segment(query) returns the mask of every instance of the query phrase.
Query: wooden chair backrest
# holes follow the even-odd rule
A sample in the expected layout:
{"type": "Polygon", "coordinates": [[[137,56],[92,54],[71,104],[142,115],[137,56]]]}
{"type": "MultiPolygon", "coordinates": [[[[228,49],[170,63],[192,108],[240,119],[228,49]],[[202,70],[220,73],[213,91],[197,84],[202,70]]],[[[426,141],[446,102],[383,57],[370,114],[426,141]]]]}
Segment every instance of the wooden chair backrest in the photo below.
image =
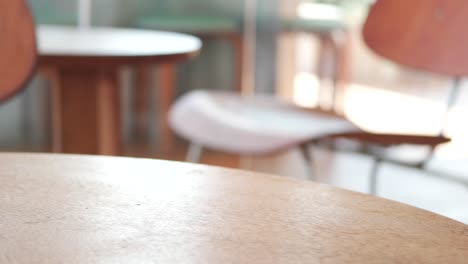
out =
{"type": "Polygon", "coordinates": [[[15,94],[19,90],[24,87],[26,83],[30,78],[35,65],[37,52],[36,50],[35,31],[34,23],[29,9],[25,0],[1,0],[0,3],[0,102],[15,94]]]}
{"type": "Polygon", "coordinates": [[[378,0],[371,8],[363,29],[363,37],[368,46],[378,54],[393,61],[403,65],[436,73],[460,77],[468,74],[468,0],[378,0]]]}

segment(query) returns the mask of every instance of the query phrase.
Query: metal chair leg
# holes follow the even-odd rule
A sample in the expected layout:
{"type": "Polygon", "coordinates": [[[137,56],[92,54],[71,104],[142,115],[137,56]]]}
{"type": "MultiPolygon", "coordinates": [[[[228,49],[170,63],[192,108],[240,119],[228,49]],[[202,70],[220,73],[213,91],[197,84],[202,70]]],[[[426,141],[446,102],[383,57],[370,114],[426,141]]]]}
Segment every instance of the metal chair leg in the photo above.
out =
{"type": "Polygon", "coordinates": [[[382,159],[378,158],[376,158],[371,169],[369,183],[369,192],[370,194],[375,196],[377,195],[378,175],[378,171],[382,163],[382,159]]]}
{"type": "Polygon", "coordinates": [[[186,160],[187,162],[198,163],[200,162],[203,149],[203,146],[199,144],[191,142],[188,149],[186,157],[186,160]]]}
{"type": "Polygon", "coordinates": [[[317,179],[313,170],[315,168],[314,165],[312,154],[309,150],[309,144],[304,144],[299,146],[300,151],[304,159],[305,165],[305,170],[306,176],[308,179],[313,181],[317,179]]]}

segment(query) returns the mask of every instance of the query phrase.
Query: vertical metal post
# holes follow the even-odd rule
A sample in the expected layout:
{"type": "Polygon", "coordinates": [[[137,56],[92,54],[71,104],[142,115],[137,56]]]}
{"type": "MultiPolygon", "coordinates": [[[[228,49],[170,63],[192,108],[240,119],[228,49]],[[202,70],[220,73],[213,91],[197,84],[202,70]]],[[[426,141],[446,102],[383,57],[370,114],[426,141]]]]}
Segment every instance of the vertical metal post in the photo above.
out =
{"type": "Polygon", "coordinates": [[[257,0],[244,0],[244,43],[243,64],[244,77],[242,81],[242,95],[249,96],[254,95],[255,91],[255,77],[256,73],[255,69],[256,61],[256,44],[257,26],[256,22],[257,6],[257,0]]]}
{"type": "MultiPolygon", "coordinates": [[[[448,124],[449,116],[450,111],[456,103],[457,100],[459,95],[462,82],[462,78],[456,76],[453,80],[448,96],[445,109],[444,118],[442,122],[441,127],[439,134],[439,136],[445,136],[446,134],[446,129],[448,124]]],[[[421,168],[424,168],[432,158],[434,154],[435,150],[435,147],[432,147],[429,151],[429,152],[425,160],[421,162],[421,168]]]]}
{"type": "Polygon", "coordinates": [[[445,132],[448,122],[449,113],[450,111],[456,103],[457,100],[459,95],[462,82],[462,78],[458,77],[455,77],[453,81],[452,87],[450,89],[446,105],[445,114],[443,122],[440,133],[441,136],[445,134],[445,132]]]}
{"type": "Polygon", "coordinates": [[[376,158],[371,169],[370,177],[369,182],[369,192],[370,194],[375,196],[377,195],[378,179],[378,172],[382,162],[382,159],[378,158],[376,158]]]}
{"type": "Polygon", "coordinates": [[[90,27],[91,25],[91,12],[92,0],[79,0],[78,3],[78,27],[81,29],[86,29],[90,27]]]}
{"type": "Polygon", "coordinates": [[[309,144],[303,144],[299,146],[300,151],[303,157],[305,164],[305,169],[306,177],[310,180],[317,180],[317,178],[314,172],[314,168],[315,168],[312,155],[310,151],[309,150],[309,144]]]}
{"type": "Polygon", "coordinates": [[[202,145],[195,143],[191,142],[188,149],[186,157],[186,160],[187,162],[198,163],[200,162],[203,149],[202,145]]]}

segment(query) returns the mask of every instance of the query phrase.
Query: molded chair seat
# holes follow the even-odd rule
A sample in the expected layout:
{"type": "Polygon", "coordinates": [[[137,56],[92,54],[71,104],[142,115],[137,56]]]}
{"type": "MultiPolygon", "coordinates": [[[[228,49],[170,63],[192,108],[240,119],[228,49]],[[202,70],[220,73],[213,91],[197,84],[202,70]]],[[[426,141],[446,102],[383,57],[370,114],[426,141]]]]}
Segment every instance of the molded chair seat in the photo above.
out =
{"type": "Polygon", "coordinates": [[[240,31],[241,25],[240,19],[227,17],[213,16],[187,16],[178,15],[174,16],[151,16],[141,17],[136,20],[136,26],[143,28],[152,29],[186,32],[194,34],[208,34],[215,33],[238,32],[240,31]]]}
{"type": "Polygon", "coordinates": [[[261,155],[270,154],[299,145],[303,142],[307,142],[336,134],[349,133],[361,131],[358,127],[341,117],[333,114],[317,111],[312,111],[299,108],[270,96],[242,97],[235,93],[199,90],[188,93],[181,98],[172,106],[169,116],[169,121],[172,128],[176,133],[196,144],[213,149],[238,154],[261,155]]]}
{"type": "MultiPolygon", "coordinates": [[[[306,109],[295,106],[272,96],[243,97],[236,93],[230,92],[199,90],[195,90],[181,97],[173,104],[169,113],[169,125],[180,136],[199,146],[230,153],[244,155],[268,155],[312,142],[317,142],[326,139],[342,138],[378,146],[418,145],[431,147],[435,147],[450,140],[443,136],[410,135],[387,133],[379,134],[365,131],[342,116],[317,109],[306,109]]],[[[382,154],[372,153],[377,157],[385,159],[382,154]]]]}

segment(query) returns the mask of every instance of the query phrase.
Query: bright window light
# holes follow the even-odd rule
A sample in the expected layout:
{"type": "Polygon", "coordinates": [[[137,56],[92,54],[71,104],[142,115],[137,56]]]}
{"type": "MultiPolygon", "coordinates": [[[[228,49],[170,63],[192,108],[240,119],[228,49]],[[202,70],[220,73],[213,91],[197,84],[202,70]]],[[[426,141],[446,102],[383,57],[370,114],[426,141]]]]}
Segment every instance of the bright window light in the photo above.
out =
{"type": "Polygon", "coordinates": [[[317,105],[318,101],[319,80],[315,75],[308,73],[302,72],[304,73],[299,73],[295,76],[294,83],[294,90],[293,99],[296,104],[305,107],[313,107],[317,105]]]}
{"type": "Polygon", "coordinates": [[[297,14],[300,18],[307,19],[333,20],[342,20],[342,14],[341,10],[337,7],[333,5],[320,3],[300,3],[297,8],[297,14]]]}

